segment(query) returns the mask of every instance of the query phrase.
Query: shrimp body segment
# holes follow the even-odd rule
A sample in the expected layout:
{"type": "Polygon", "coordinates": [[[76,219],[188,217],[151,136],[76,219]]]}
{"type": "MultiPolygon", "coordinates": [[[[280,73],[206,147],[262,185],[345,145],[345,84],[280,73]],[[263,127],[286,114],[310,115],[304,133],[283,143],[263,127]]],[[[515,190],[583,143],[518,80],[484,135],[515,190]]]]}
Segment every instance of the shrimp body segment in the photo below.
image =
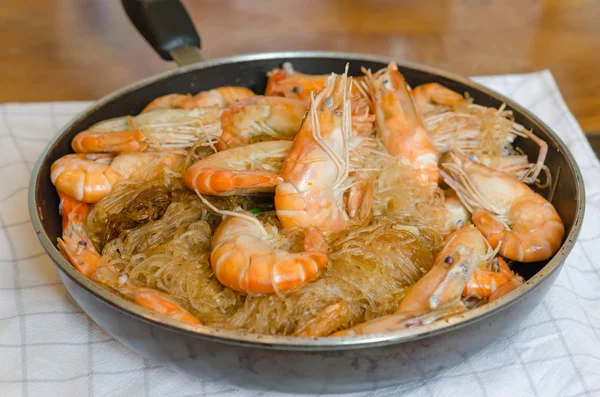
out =
{"type": "Polygon", "coordinates": [[[249,89],[244,87],[226,86],[222,86],[208,91],[204,91],[192,96],[188,94],[170,94],[156,98],[145,107],[141,113],[143,113],[159,109],[191,109],[212,106],[224,107],[233,102],[247,98],[255,94],[249,89]]]}
{"type": "Polygon", "coordinates": [[[51,167],[51,179],[57,190],[79,201],[87,203],[95,203],[111,192],[116,184],[121,180],[130,179],[149,180],[155,178],[165,167],[174,170],[180,170],[183,164],[184,159],[181,155],[163,152],[147,152],[143,153],[134,152],[124,153],[116,156],[109,154],[71,154],[63,156],[53,163],[51,167]]]}
{"type": "Polygon", "coordinates": [[[308,102],[294,99],[272,96],[255,96],[230,104],[224,109],[221,119],[222,138],[217,144],[217,148],[221,150],[226,148],[245,145],[262,136],[268,136],[272,140],[293,140],[301,125],[308,107],[308,102]]]}
{"type": "Polygon", "coordinates": [[[267,141],[228,149],[203,158],[192,165],[184,174],[184,182],[189,189],[204,194],[224,196],[237,195],[260,192],[273,192],[276,186],[282,182],[283,178],[279,175],[284,159],[292,145],[292,141],[267,141]]]}
{"type": "Polygon", "coordinates": [[[312,101],[309,112],[302,125],[284,162],[281,175],[285,181],[276,187],[275,202],[278,217],[284,227],[297,226],[304,228],[315,227],[324,234],[338,233],[352,223],[361,223],[370,212],[372,185],[372,179],[364,178],[359,174],[349,176],[349,153],[360,143],[360,139],[353,136],[350,118],[350,105],[347,98],[348,90],[347,78],[345,74],[341,76],[332,75],[325,87],[312,101]],[[347,205],[352,208],[345,208],[343,194],[349,189],[352,197],[347,199],[347,205]]]}
{"type": "Polygon", "coordinates": [[[400,163],[410,166],[416,171],[417,178],[424,184],[431,182],[437,183],[439,173],[437,163],[438,158],[437,151],[426,129],[419,113],[415,106],[403,76],[399,73],[395,64],[391,63],[388,67],[373,74],[366,70],[367,82],[376,116],[376,123],[380,138],[389,153],[397,158],[400,163]]]}
{"type": "Polygon", "coordinates": [[[253,214],[246,211],[238,211],[235,216],[228,216],[217,228],[211,240],[212,251],[210,259],[213,270],[219,281],[226,286],[234,290],[250,294],[264,294],[284,291],[297,286],[314,277],[328,262],[323,236],[315,229],[307,229],[305,239],[305,252],[291,253],[278,249],[274,249],[269,242],[265,240],[265,231],[253,214]]]}
{"type": "Polygon", "coordinates": [[[136,151],[185,149],[192,146],[198,139],[209,136],[216,137],[220,129],[221,108],[215,106],[189,110],[181,109],[160,109],[135,116],[124,116],[99,122],[88,129],[77,134],[72,142],[72,149],[78,153],[126,152],[136,151]]]}
{"type": "Polygon", "coordinates": [[[550,258],[560,247],[564,234],[564,226],[554,206],[526,185],[511,175],[487,167],[457,153],[452,153],[452,161],[444,164],[444,179],[457,193],[465,205],[473,214],[472,219],[474,223],[494,248],[499,247],[499,254],[507,258],[523,262],[541,261],[550,258]]]}

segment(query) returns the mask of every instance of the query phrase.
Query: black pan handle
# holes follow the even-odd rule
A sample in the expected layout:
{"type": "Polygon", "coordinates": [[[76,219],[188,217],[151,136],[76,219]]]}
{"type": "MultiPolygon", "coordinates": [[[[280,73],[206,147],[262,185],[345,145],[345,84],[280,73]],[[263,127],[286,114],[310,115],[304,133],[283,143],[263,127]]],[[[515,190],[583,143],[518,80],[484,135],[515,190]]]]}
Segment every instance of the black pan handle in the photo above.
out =
{"type": "Polygon", "coordinates": [[[126,12],[132,23],[146,40],[164,60],[173,60],[180,65],[195,63],[204,60],[200,52],[201,40],[187,12],[179,0],[121,0],[126,12]]]}

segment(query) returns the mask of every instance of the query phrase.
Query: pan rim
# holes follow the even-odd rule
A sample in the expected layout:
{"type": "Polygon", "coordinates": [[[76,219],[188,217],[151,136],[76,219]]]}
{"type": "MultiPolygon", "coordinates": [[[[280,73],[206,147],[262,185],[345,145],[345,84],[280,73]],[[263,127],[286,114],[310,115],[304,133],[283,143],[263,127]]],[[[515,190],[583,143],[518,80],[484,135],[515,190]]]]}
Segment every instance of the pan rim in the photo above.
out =
{"type": "Polygon", "coordinates": [[[128,315],[153,325],[191,336],[226,344],[281,350],[297,350],[312,351],[358,349],[382,346],[413,341],[452,331],[484,319],[515,304],[541,285],[541,282],[559,270],[573,247],[580,231],[585,209],[585,190],[580,170],[568,148],[555,132],[533,114],[512,100],[465,77],[432,67],[412,62],[398,62],[389,57],[357,53],[316,51],[286,51],[248,54],[209,60],[167,71],[135,82],[112,92],[96,101],[68,122],[48,143],[40,155],[31,175],[28,196],[30,218],[36,234],[46,253],[63,274],[96,298],[128,315]],[[64,258],[45,232],[37,209],[36,194],[40,176],[39,171],[51,148],[60,141],[72,124],[94,112],[99,106],[116,99],[133,90],[170,77],[221,65],[280,58],[321,58],[379,62],[383,64],[395,61],[399,66],[443,77],[484,93],[504,102],[513,109],[528,118],[553,141],[565,157],[575,178],[576,189],[575,193],[576,207],[572,228],[558,251],[538,273],[516,290],[497,300],[462,314],[426,325],[384,333],[360,336],[305,338],[290,336],[276,336],[253,334],[245,332],[219,329],[208,326],[187,324],[166,317],[139,306],[95,284],[80,273],[64,258]]]}

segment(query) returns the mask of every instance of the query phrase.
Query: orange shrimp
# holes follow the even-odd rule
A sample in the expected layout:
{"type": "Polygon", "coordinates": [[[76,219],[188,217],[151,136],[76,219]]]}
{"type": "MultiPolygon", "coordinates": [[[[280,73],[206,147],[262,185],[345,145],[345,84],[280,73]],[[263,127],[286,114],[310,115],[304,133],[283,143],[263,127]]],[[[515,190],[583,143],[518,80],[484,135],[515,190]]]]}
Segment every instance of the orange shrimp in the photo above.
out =
{"type": "Polygon", "coordinates": [[[89,204],[79,201],[59,192],[60,206],[63,218],[63,237],[58,239],[58,245],[60,250],[80,273],[96,282],[98,278],[105,282],[115,281],[106,286],[132,299],[134,303],[151,310],[179,320],[193,324],[200,323],[195,317],[169,298],[157,291],[149,288],[142,288],[130,285],[122,286],[118,285],[116,274],[111,277],[102,276],[97,277],[100,270],[110,270],[105,267],[101,256],[94,247],[85,230],[85,224],[89,210],[89,204]]]}
{"type": "Polygon", "coordinates": [[[91,278],[100,265],[101,257],[85,231],[85,224],[89,210],[89,204],[74,199],[63,193],[58,192],[60,200],[60,206],[62,214],[63,235],[58,240],[58,245],[60,250],[69,260],[74,267],[86,277],[91,278]]]}
{"type": "Polygon", "coordinates": [[[329,75],[312,75],[296,72],[290,62],[285,62],[281,68],[274,69],[267,74],[268,78],[265,95],[272,96],[282,96],[307,101],[311,101],[311,93],[315,94],[322,90],[326,82],[329,75]]]}
{"type": "Polygon", "coordinates": [[[51,179],[57,190],[77,200],[87,203],[95,203],[111,192],[116,184],[122,180],[129,179],[150,180],[156,178],[165,167],[175,171],[180,171],[184,162],[184,157],[178,154],[162,152],[151,152],[141,153],[134,152],[130,153],[123,153],[117,156],[109,154],[71,154],[63,156],[53,163],[51,167],[51,179]]]}
{"type": "Polygon", "coordinates": [[[51,180],[58,190],[75,199],[87,203],[93,203],[98,201],[112,190],[114,186],[122,177],[110,167],[109,163],[114,159],[114,155],[107,154],[103,155],[70,154],[62,157],[55,161],[51,167],[51,180]]]}
{"type": "Polygon", "coordinates": [[[494,248],[499,247],[499,254],[507,258],[523,262],[541,261],[550,258],[560,247],[564,234],[564,226],[554,206],[526,185],[511,175],[487,167],[457,153],[452,153],[450,162],[443,164],[444,170],[442,174],[447,184],[455,190],[465,205],[473,215],[472,219],[474,223],[494,248]]]}
{"type": "Polygon", "coordinates": [[[316,229],[311,228],[306,231],[304,246],[304,252],[292,253],[273,248],[268,240],[270,235],[254,215],[246,211],[238,211],[234,213],[222,211],[228,215],[215,231],[211,241],[212,252],[210,259],[212,268],[218,280],[224,285],[234,290],[250,294],[262,294],[285,291],[297,286],[313,278],[328,263],[324,238],[316,229]]]}
{"type": "Polygon", "coordinates": [[[222,86],[208,91],[204,91],[192,96],[188,94],[170,94],[156,98],[152,101],[143,109],[141,113],[152,111],[159,109],[191,109],[212,106],[224,107],[233,102],[253,96],[255,94],[249,89],[244,87],[222,86]]]}
{"type": "Polygon", "coordinates": [[[373,108],[375,109],[376,121],[379,137],[390,154],[397,157],[400,163],[411,166],[415,170],[417,179],[424,184],[437,183],[439,172],[437,164],[438,157],[436,149],[424,125],[420,115],[408,90],[406,82],[393,62],[387,67],[372,75],[370,71],[365,71],[373,108]]]}
{"type": "Polygon", "coordinates": [[[411,93],[418,108],[422,113],[427,113],[430,109],[436,105],[455,106],[466,104],[467,100],[460,94],[434,82],[421,85],[416,87],[411,90],[411,93]]]}
{"type": "MultiPolygon", "coordinates": [[[[281,69],[277,68],[268,73],[268,80],[265,95],[276,96],[283,96],[289,98],[307,101],[311,101],[311,95],[315,95],[322,90],[326,83],[329,75],[312,75],[301,73],[295,71],[289,62],[284,64],[281,69]]],[[[353,77],[353,83],[350,88],[348,97],[352,116],[352,128],[355,134],[365,136],[369,135],[373,129],[374,115],[370,113],[369,104],[363,89],[360,88],[365,76],[353,77]]]]}
{"type": "Polygon", "coordinates": [[[216,139],[220,130],[220,120],[222,109],[216,106],[188,110],[182,109],[160,109],[134,116],[125,116],[102,121],[76,135],[72,142],[72,148],[76,153],[122,152],[157,150],[185,149],[192,146],[200,139],[216,139]]]}
{"type": "Polygon", "coordinates": [[[308,102],[300,100],[271,96],[255,96],[230,104],[224,109],[221,119],[221,126],[222,132],[220,141],[215,145],[219,151],[226,148],[245,145],[256,139],[266,136],[273,140],[293,140],[299,129],[308,107],[308,102]]]}
{"type": "Polygon", "coordinates": [[[279,175],[284,159],[292,145],[292,141],[267,141],[228,149],[203,158],[192,165],[184,174],[184,183],[191,190],[204,194],[224,196],[237,195],[260,192],[273,192],[276,186],[282,182],[283,178],[279,175]]]}
{"type": "Polygon", "coordinates": [[[351,151],[361,143],[361,139],[353,135],[350,120],[350,105],[347,94],[349,86],[346,73],[341,76],[332,74],[324,88],[312,101],[307,114],[286,158],[281,172],[284,182],[276,186],[275,203],[278,217],[284,227],[297,226],[304,228],[315,227],[323,233],[328,234],[339,232],[351,224],[362,223],[371,210],[372,179],[359,174],[349,175],[349,156],[351,151]],[[344,192],[349,190],[350,196],[344,200],[344,192]],[[349,208],[344,208],[345,200],[349,208]]]}

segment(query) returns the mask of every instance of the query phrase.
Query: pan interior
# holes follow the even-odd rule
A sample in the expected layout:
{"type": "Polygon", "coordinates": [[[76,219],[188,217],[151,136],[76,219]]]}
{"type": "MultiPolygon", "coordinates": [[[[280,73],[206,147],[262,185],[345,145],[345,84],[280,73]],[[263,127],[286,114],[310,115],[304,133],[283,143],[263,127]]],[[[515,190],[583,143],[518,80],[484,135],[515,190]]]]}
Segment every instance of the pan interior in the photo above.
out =
{"type": "MultiPolygon", "coordinates": [[[[37,173],[33,175],[34,198],[37,218],[31,216],[35,226],[38,218],[44,233],[39,237],[60,267],[64,265],[56,259],[60,255],[54,243],[61,234],[61,221],[58,212],[58,197],[50,179],[50,166],[59,157],[72,152],[70,145],[73,136],[97,122],[110,118],[139,113],[147,103],[158,96],[174,93],[193,93],[225,85],[245,86],[259,93],[264,92],[267,72],[285,62],[291,62],[296,70],[311,74],[342,73],[347,63],[350,62],[349,75],[362,75],[361,67],[377,70],[387,65],[385,60],[374,60],[373,56],[354,60],[343,56],[336,57],[312,56],[308,55],[290,56],[274,54],[268,57],[246,57],[241,60],[215,61],[184,68],[155,77],[123,89],[102,99],[77,117],[52,141],[38,163],[37,173]],[[55,249],[48,249],[50,243],[55,249]]],[[[567,239],[574,240],[574,227],[578,230],[581,216],[582,200],[577,194],[583,190],[579,185],[581,178],[574,164],[570,163],[563,144],[536,118],[518,109],[510,101],[506,101],[509,109],[513,109],[516,121],[549,143],[546,163],[555,179],[553,186],[537,191],[546,198],[552,196],[552,202],[565,224],[567,239]]],[[[430,82],[437,82],[459,93],[468,92],[477,104],[499,108],[505,100],[468,80],[416,65],[399,65],[399,70],[405,77],[409,85],[414,86],[430,82]]],[[[515,270],[528,280],[538,273],[548,262],[517,264],[515,270]]],[[[535,161],[539,149],[534,142],[518,138],[516,144],[528,154],[530,161],[535,161]]]]}

